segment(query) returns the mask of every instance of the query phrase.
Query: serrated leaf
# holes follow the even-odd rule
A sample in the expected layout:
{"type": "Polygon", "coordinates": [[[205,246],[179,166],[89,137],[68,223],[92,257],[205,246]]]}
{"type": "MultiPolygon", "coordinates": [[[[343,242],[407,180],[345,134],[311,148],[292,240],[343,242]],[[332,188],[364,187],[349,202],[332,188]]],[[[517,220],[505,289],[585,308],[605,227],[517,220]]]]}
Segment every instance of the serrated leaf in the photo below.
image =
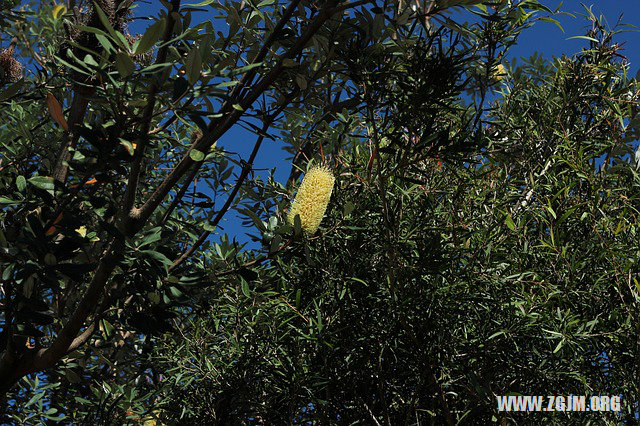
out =
{"type": "Polygon", "coordinates": [[[145,32],[143,36],[139,41],[136,48],[135,53],[137,55],[143,54],[147,52],[152,49],[155,44],[159,41],[165,31],[166,21],[165,19],[161,19],[149,27],[145,32]]]}

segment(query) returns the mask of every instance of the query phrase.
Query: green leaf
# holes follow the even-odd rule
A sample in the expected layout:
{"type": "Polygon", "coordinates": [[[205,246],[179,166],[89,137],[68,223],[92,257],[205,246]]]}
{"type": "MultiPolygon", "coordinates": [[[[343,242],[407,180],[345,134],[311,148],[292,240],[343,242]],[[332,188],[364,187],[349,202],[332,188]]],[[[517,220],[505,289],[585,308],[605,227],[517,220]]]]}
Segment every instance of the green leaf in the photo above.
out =
{"type": "Polygon", "coordinates": [[[178,298],[182,297],[183,295],[183,293],[176,287],[175,286],[171,286],[169,289],[173,297],[178,298]]]}
{"type": "Polygon", "coordinates": [[[553,352],[554,353],[556,353],[561,349],[564,344],[564,339],[561,339],[560,341],[555,348],[553,352]]]}
{"type": "Polygon", "coordinates": [[[202,58],[198,49],[194,48],[189,52],[185,62],[186,72],[187,79],[191,85],[195,84],[199,79],[202,66],[202,58]]]}
{"type": "Polygon", "coordinates": [[[296,214],[294,218],[294,234],[297,238],[298,237],[301,235],[302,235],[302,228],[300,216],[299,214],[296,214]]]}
{"type": "Polygon", "coordinates": [[[0,102],[4,101],[12,97],[17,94],[20,89],[23,85],[25,80],[24,81],[24,78],[14,83],[1,93],[0,94],[0,102]]]}
{"type": "Polygon", "coordinates": [[[307,87],[307,82],[306,78],[302,75],[298,74],[295,78],[296,84],[301,88],[299,89],[305,90],[307,87]]]}
{"type": "Polygon", "coordinates": [[[57,264],[57,260],[55,255],[52,253],[47,253],[44,258],[44,261],[45,265],[50,266],[56,265],[57,264]]]}
{"type": "Polygon", "coordinates": [[[97,2],[94,1],[94,7],[102,24],[112,37],[117,41],[118,38],[116,32],[110,22],[109,19],[104,12],[97,3],[97,2]]]}
{"type": "Polygon", "coordinates": [[[158,241],[161,239],[161,232],[162,228],[160,227],[155,227],[150,234],[146,236],[138,247],[139,248],[140,248],[158,241]]]}
{"type": "Polygon", "coordinates": [[[252,69],[257,67],[261,67],[263,64],[263,62],[257,62],[259,63],[255,63],[240,67],[233,70],[229,73],[230,76],[244,73],[252,69]]]}
{"type": "Polygon", "coordinates": [[[189,153],[190,158],[194,161],[197,162],[203,161],[205,157],[205,153],[204,153],[201,151],[194,149],[192,149],[189,153]]]}
{"type": "Polygon", "coordinates": [[[240,209],[239,212],[249,217],[255,225],[261,232],[265,232],[267,230],[263,222],[256,213],[248,209],[240,209]]]}
{"type": "Polygon", "coordinates": [[[36,394],[25,404],[25,407],[27,407],[31,405],[39,400],[45,396],[45,392],[41,392],[36,394]]]}
{"type": "Polygon", "coordinates": [[[552,23],[556,25],[563,33],[565,32],[561,24],[555,19],[548,17],[540,17],[539,19],[542,21],[552,23]]]}
{"type": "Polygon", "coordinates": [[[122,52],[118,52],[116,55],[115,63],[119,74],[124,78],[125,78],[131,75],[135,69],[135,65],[133,61],[130,56],[126,53],[122,52]]]}
{"type": "Polygon", "coordinates": [[[115,50],[115,49],[111,43],[105,35],[101,34],[95,34],[95,37],[104,48],[107,52],[111,52],[115,50]]]}
{"type": "Polygon", "coordinates": [[[24,176],[20,175],[21,176],[17,176],[16,181],[16,186],[18,190],[18,191],[23,192],[26,187],[26,180],[24,176]]]}
{"type": "Polygon", "coordinates": [[[510,230],[514,231],[516,227],[515,228],[515,224],[511,216],[512,215],[507,215],[505,221],[505,223],[510,230]]]}
{"type": "Polygon", "coordinates": [[[163,264],[166,268],[172,265],[173,263],[172,261],[163,254],[159,252],[151,250],[143,250],[138,253],[140,253],[146,255],[159,262],[163,264]]]}
{"type": "Polygon", "coordinates": [[[584,36],[573,36],[568,38],[565,40],[578,39],[583,39],[594,42],[599,43],[599,40],[596,39],[592,37],[584,36]]]}
{"type": "Polygon", "coordinates": [[[1,197],[0,195],[0,204],[11,205],[21,204],[20,203],[20,201],[9,199],[5,197],[1,197]]]}
{"type": "Polygon", "coordinates": [[[289,58],[285,58],[282,63],[283,66],[286,67],[291,68],[296,67],[299,65],[298,62],[295,61],[289,58]]]}
{"type": "Polygon", "coordinates": [[[187,6],[195,6],[193,7],[205,6],[211,4],[217,0],[204,0],[198,3],[191,3],[184,5],[187,6]]]}
{"type": "Polygon", "coordinates": [[[53,191],[54,187],[54,180],[52,177],[44,176],[34,176],[30,178],[29,177],[28,182],[38,188],[49,191],[53,191]]]}
{"type": "Polygon", "coordinates": [[[343,213],[345,217],[348,216],[354,211],[355,207],[354,203],[350,202],[352,201],[347,201],[344,206],[343,213]]]}
{"type": "Polygon", "coordinates": [[[91,67],[99,67],[99,65],[93,57],[92,55],[88,54],[86,55],[85,56],[83,62],[91,67]]]}
{"type": "Polygon", "coordinates": [[[155,44],[159,41],[165,31],[166,23],[166,19],[161,19],[149,27],[145,32],[142,38],[138,42],[135,50],[135,54],[138,55],[143,54],[147,52],[152,49],[155,44]]]}
{"type": "Polygon", "coordinates": [[[242,291],[242,292],[248,299],[250,296],[250,291],[248,283],[244,278],[241,278],[242,286],[241,285],[242,291]]]}
{"type": "Polygon", "coordinates": [[[119,143],[126,149],[129,154],[129,155],[133,156],[135,151],[134,145],[131,142],[121,138],[119,138],[119,143]]]}

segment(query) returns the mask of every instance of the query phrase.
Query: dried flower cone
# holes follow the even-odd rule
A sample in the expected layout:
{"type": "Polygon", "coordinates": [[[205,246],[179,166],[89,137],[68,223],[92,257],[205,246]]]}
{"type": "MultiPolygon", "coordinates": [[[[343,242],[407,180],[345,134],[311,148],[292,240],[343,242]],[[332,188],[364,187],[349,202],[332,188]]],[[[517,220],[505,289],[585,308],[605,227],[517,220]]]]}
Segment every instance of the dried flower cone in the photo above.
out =
{"type": "Polygon", "coordinates": [[[315,233],[319,226],[326,211],[327,206],[330,199],[335,180],[331,171],[325,167],[314,167],[307,172],[299,188],[288,215],[288,220],[289,224],[293,225],[295,216],[299,214],[301,223],[302,229],[309,234],[315,233]]]}
{"type": "Polygon", "coordinates": [[[5,82],[18,80],[22,77],[23,69],[22,65],[13,57],[14,48],[13,46],[0,51],[0,82],[4,83],[5,82]]]}

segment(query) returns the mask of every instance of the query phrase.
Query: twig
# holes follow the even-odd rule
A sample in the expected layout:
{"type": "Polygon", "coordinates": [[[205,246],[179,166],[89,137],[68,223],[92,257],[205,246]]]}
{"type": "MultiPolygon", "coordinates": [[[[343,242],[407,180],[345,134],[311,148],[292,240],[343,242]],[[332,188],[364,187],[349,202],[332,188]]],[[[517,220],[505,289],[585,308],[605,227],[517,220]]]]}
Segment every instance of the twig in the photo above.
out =
{"type": "MultiPolygon", "coordinates": [[[[144,158],[144,152],[149,140],[149,134],[158,92],[169,75],[170,67],[162,72],[160,77],[153,80],[149,87],[147,103],[143,112],[141,127],[141,137],[135,151],[132,165],[123,203],[123,209],[128,212],[133,207],[142,169],[142,165],[144,158]]],[[[156,59],[156,64],[160,64],[166,62],[169,47],[168,42],[172,35],[175,23],[174,12],[178,12],[181,0],[171,0],[171,9],[168,14],[166,27],[163,37],[164,46],[159,49],[156,59]]]]}

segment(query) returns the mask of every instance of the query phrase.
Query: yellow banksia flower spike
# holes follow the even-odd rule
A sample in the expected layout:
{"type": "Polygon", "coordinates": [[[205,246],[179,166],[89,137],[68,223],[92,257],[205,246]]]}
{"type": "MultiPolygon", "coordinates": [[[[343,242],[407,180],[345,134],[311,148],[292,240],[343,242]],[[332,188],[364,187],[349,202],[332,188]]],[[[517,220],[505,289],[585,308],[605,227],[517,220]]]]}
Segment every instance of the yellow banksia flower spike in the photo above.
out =
{"type": "Polygon", "coordinates": [[[331,196],[335,180],[331,171],[327,168],[318,166],[310,169],[305,175],[290,209],[287,219],[290,225],[294,225],[295,216],[299,214],[302,229],[309,234],[315,233],[321,223],[331,196]]]}

